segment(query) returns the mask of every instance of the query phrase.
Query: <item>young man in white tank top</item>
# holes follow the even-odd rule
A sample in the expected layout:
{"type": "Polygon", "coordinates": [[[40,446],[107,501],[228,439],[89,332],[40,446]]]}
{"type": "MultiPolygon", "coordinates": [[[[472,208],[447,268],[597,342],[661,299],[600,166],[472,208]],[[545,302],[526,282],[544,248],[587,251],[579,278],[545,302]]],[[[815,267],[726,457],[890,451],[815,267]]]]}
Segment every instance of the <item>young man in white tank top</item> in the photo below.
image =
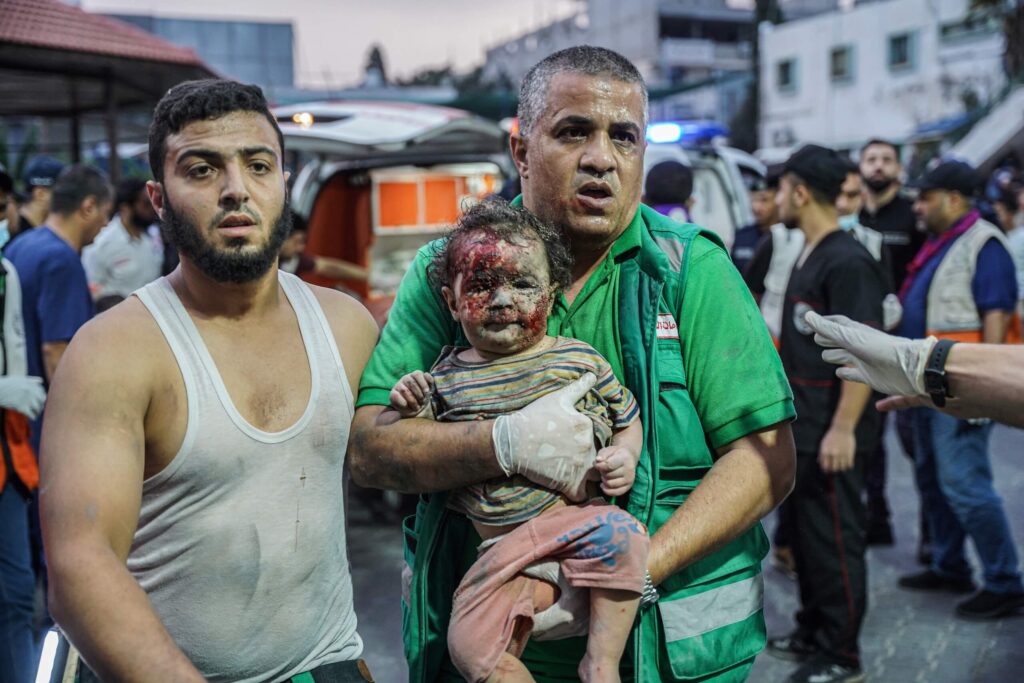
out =
{"type": "Polygon", "coordinates": [[[43,526],[49,560],[51,611],[90,668],[102,679],[141,681],[332,681],[372,680],[361,663],[345,544],[343,466],[353,408],[352,393],[377,337],[377,327],[363,306],[340,292],[309,286],[276,268],[276,257],[289,228],[282,136],[258,88],[219,80],[184,83],[170,90],[156,108],[150,134],[150,158],[154,179],[147,188],[168,239],[180,250],[180,267],[90,323],[72,341],[51,388],[43,446],[43,526]]]}

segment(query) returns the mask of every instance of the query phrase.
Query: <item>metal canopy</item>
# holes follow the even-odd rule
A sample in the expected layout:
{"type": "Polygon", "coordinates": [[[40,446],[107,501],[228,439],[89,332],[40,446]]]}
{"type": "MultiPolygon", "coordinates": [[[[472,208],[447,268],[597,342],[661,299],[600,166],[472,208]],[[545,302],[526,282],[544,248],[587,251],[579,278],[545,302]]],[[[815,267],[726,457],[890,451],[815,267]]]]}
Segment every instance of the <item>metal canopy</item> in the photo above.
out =
{"type": "Polygon", "coordinates": [[[55,116],[65,117],[85,113],[106,111],[112,98],[118,109],[143,104],[154,104],[172,86],[182,81],[214,76],[204,65],[188,65],[147,61],[49,48],[30,47],[8,43],[0,39],[0,115],[55,116]]]}
{"type": "MultiPolygon", "coordinates": [[[[80,116],[89,113],[102,113],[106,119],[107,137],[111,149],[117,149],[117,113],[128,106],[153,106],[170,87],[185,80],[216,76],[191,50],[168,42],[131,25],[106,17],[89,13],[56,0],[0,0],[0,116],[69,117],[73,140],[80,139],[80,116]]],[[[117,181],[118,164],[111,164],[111,180],[117,181]]],[[[71,151],[76,162],[80,151],[76,144],[71,151]]]]}

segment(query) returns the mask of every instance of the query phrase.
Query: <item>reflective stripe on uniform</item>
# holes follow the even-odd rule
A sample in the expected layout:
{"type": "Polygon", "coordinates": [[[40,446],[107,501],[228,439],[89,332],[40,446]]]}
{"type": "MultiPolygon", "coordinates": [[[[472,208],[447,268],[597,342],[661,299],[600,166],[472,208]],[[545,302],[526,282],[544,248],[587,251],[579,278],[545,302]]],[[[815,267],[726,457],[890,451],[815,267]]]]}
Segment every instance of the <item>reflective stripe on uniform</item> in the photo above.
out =
{"type": "Polygon", "coordinates": [[[741,621],[762,609],[764,588],[762,575],[758,574],[750,578],[676,600],[657,602],[667,642],[671,642],[691,638],[741,621]]]}
{"type": "Polygon", "coordinates": [[[685,244],[677,239],[670,239],[662,237],[656,234],[652,234],[652,238],[668,259],[672,271],[676,273],[680,273],[682,266],[683,258],[685,251],[685,244]]]}

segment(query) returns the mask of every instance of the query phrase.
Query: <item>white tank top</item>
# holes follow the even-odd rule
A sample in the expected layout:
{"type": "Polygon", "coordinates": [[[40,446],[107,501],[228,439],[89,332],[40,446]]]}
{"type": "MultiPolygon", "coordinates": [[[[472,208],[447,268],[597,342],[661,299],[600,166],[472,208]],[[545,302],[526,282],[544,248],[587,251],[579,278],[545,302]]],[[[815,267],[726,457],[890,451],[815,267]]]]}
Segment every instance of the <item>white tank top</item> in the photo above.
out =
{"type": "Polygon", "coordinates": [[[140,517],[127,564],[177,645],[209,681],[275,682],[326,663],[359,658],[363,644],[357,633],[346,544],[343,464],[353,412],[353,398],[330,327],[311,290],[296,277],[279,272],[279,282],[296,315],[311,373],[311,395],[305,411],[294,425],[274,434],[255,428],[238,412],[192,319],[164,277],[135,292],[157,322],[182,372],[187,398],[187,428],[181,449],[163,471],[144,481],[140,517]]]}

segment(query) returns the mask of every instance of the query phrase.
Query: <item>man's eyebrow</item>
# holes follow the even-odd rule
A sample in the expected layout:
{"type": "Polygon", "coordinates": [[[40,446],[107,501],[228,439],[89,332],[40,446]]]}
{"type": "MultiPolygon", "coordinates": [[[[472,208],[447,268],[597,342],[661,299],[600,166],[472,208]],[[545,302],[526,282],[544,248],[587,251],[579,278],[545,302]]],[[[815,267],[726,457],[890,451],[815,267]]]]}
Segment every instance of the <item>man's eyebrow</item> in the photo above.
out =
{"type": "Polygon", "coordinates": [[[624,121],[622,122],[615,122],[610,125],[612,130],[621,131],[625,130],[637,134],[640,132],[640,127],[637,123],[630,121],[624,121]]]}
{"type": "Polygon", "coordinates": [[[590,126],[593,124],[593,120],[588,117],[580,115],[568,115],[555,121],[555,126],[567,125],[590,126]]]}
{"type": "Polygon", "coordinates": [[[254,156],[260,154],[266,154],[271,156],[276,159],[278,155],[276,151],[269,147],[264,145],[259,145],[243,148],[241,151],[242,155],[248,157],[254,156]]]}
{"type": "MultiPolygon", "coordinates": [[[[190,157],[198,157],[208,160],[219,160],[225,156],[219,151],[206,148],[188,148],[181,151],[176,159],[179,163],[184,159],[190,157]]],[[[245,157],[251,157],[260,154],[267,154],[277,159],[278,155],[271,147],[264,145],[258,145],[243,148],[238,152],[245,157]]]]}
{"type": "Polygon", "coordinates": [[[208,160],[216,160],[222,158],[221,153],[215,150],[204,148],[186,148],[179,153],[176,160],[179,163],[186,158],[196,156],[208,160]]]}

